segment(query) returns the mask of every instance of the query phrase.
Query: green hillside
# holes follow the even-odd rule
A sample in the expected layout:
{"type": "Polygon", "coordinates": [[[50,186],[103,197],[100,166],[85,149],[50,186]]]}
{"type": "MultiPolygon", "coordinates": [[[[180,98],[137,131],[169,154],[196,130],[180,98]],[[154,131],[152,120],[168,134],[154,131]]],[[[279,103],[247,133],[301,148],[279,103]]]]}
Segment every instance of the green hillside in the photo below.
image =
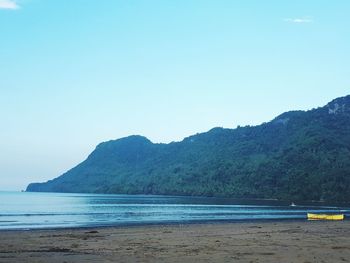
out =
{"type": "Polygon", "coordinates": [[[297,111],[287,112],[267,123],[252,127],[239,127],[235,129],[215,128],[207,132],[190,136],[182,141],[168,144],[155,144],[141,136],[132,136],[102,143],[90,154],[86,160],[61,176],[45,183],[33,183],[28,186],[27,191],[65,192],[148,194],[218,196],[245,198],[273,198],[297,201],[304,200],[350,201],[350,95],[335,100],[323,107],[307,111],[297,111]]]}

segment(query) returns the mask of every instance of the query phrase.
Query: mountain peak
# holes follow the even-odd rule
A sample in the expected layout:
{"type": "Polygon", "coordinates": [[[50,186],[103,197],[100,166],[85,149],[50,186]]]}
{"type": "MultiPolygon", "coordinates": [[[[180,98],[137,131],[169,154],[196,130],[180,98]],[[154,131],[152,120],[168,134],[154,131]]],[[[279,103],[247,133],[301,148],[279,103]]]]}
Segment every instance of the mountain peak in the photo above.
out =
{"type": "Polygon", "coordinates": [[[140,142],[151,143],[151,141],[147,138],[143,136],[139,135],[133,135],[129,136],[116,140],[119,141],[135,142],[139,143],[140,142]]]}
{"type": "Polygon", "coordinates": [[[152,142],[147,138],[143,136],[139,135],[133,135],[129,136],[121,138],[114,140],[103,142],[96,147],[99,147],[107,145],[113,145],[130,144],[151,144],[152,142]]]}

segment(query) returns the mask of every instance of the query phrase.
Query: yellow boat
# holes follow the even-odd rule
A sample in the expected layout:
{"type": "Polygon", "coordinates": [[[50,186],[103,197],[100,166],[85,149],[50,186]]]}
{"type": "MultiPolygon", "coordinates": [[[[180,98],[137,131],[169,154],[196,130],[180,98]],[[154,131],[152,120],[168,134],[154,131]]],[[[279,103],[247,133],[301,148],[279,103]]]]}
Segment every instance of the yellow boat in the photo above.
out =
{"type": "Polygon", "coordinates": [[[344,220],[344,214],[317,214],[307,213],[307,216],[308,220],[344,220]]]}

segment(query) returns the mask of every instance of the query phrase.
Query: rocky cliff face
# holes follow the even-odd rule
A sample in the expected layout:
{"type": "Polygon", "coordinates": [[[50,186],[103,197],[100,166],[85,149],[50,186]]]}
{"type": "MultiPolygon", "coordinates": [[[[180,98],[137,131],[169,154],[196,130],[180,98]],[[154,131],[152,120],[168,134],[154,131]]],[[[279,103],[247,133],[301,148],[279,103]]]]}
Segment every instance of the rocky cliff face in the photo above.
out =
{"type": "Polygon", "coordinates": [[[335,114],[333,115],[340,114],[349,114],[350,112],[350,96],[348,96],[344,97],[338,98],[327,104],[328,112],[330,114],[335,114]]]}

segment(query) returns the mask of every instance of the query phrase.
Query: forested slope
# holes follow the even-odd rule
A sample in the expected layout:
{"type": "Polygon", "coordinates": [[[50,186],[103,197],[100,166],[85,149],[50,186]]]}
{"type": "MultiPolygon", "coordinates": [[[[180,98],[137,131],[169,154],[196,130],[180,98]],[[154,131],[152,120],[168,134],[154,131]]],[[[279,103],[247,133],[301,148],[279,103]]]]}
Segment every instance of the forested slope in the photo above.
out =
{"type": "Polygon", "coordinates": [[[168,144],[155,144],[141,136],[132,136],[102,143],[90,154],[86,160],[61,176],[45,183],[33,183],[28,186],[27,191],[67,192],[150,194],[220,196],[246,198],[273,198],[291,200],[311,200],[350,201],[350,95],[335,100],[323,107],[307,111],[298,111],[286,112],[270,122],[252,127],[241,127],[234,129],[215,128],[207,132],[190,136],[182,141],[168,144]]]}

